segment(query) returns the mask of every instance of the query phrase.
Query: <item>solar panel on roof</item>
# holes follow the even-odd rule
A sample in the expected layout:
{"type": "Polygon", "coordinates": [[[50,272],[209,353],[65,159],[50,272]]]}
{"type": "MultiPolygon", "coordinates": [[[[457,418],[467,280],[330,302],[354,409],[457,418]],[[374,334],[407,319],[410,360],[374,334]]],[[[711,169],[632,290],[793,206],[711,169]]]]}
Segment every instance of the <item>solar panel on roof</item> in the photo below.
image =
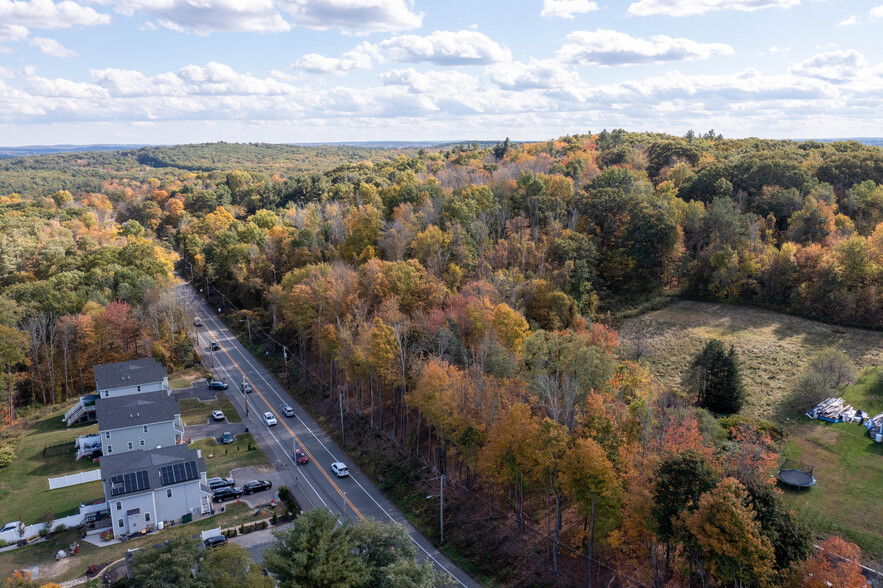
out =
{"type": "Polygon", "coordinates": [[[117,475],[111,477],[111,495],[115,496],[144,490],[150,488],[148,470],[142,470],[140,471],[117,475]]]}
{"type": "Polygon", "coordinates": [[[187,462],[164,466],[160,468],[160,474],[163,485],[167,485],[192,480],[198,478],[199,474],[197,466],[195,461],[192,460],[187,462]]]}

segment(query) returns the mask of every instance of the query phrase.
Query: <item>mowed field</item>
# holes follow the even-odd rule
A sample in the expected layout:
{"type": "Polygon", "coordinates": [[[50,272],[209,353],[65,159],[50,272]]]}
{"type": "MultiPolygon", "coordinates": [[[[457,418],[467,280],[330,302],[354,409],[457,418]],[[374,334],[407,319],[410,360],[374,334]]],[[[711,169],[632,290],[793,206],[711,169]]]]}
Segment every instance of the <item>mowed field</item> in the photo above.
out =
{"type": "Polygon", "coordinates": [[[626,358],[634,359],[638,352],[663,384],[672,388],[680,387],[682,379],[693,357],[711,338],[718,338],[728,345],[733,344],[740,359],[747,396],[743,414],[756,418],[775,419],[780,402],[793,388],[798,375],[811,357],[822,348],[830,346],[843,350],[861,369],[883,363],[883,332],[842,327],[757,308],[690,301],[678,301],[662,309],[625,320],[618,327],[622,353],[626,358]]]}

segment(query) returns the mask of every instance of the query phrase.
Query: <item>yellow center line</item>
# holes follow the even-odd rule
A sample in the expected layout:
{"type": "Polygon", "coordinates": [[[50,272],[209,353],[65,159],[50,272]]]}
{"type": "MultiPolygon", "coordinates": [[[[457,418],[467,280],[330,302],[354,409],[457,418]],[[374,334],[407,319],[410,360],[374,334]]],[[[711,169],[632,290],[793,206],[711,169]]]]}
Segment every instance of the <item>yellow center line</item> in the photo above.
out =
{"type": "MultiPolygon", "coordinates": [[[[264,401],[269,409],[274,415],[279,423],[281,422],[301,448],[314,463],[320,471],[352,510],[358,515],[360,519],[365,520],[365,516],[356,508],[341,489],[337,485],[306,447],[295,433],[272,407],[271,403],[264,396],[253,382],[248,377],[236,361],[232,357],[227,350],[220,346],[220,342],[210,330],[206,329],[209,334],[240,373],[251,386],[254,392],[258,394],[264,401]]],[[[295,455],[295,467],[298,467],[296,459],[295,455]]],[[[283,451],[287,450],[283,447],[283,451]]]]}

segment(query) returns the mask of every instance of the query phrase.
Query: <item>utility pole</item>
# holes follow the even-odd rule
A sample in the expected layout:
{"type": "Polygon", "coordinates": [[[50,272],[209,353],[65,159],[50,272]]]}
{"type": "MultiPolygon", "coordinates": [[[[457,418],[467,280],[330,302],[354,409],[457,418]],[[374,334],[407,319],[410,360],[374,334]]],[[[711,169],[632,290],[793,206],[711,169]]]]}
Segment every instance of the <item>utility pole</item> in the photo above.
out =
{"type": "MultiPolygon", "coordinates": [[[[245,320],[247,323],[249,339],[250,346],[253,346],[252,337],[250,326],[250,315],[246,313],[246,318],[245,320]]],[[[241,318],[239,322],[242,322],[241,318]]]]}
{"type": "Polygon", "coordinates": [[[208,278],[207,276],[205,277],[206,283],[206,298],[207,302],[210,302],[210,287],[208,278]]]}
{"type": "Polygon", "coordinates": [[[338,385],[339,404],[341,427],[341,444],[345,446],[345,433],[343,416],[342,393],[338,385]]]}
{"type": "Polygon", "coordinates": [[[443,493],[445,476],[443,473],[440,477],[440,544],[442,544],[444,540],[443,529],[443,522],[444,500],[443,493]]]}
{"type": "Polygon", "coordinates": [[[209,340],[211,356],[211,360],[212,370],[214,367],[214,347],[212,344],[210,338],[209,340]]]}
{"type": "Polygon", "coordinates": [[[288,357],[287,346],[283,346],[283,350],[286,372],[286,379],[287,387],[290,391],[291,386],[290,385],[290,374],[288,366],[288,357]]]}

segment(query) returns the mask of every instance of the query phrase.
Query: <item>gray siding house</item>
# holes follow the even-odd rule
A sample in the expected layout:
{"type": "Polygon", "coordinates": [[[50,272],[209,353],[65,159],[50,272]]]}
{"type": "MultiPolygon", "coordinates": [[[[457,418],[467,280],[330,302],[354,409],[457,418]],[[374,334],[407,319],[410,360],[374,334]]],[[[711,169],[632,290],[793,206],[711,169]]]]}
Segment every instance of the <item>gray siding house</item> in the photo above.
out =
{"type": "Polygon", "coordinates": [[[163,391],[170,395],[167,369],[153,358],[144,358],[136,360],[93,366],[96,385],[96,393],[84,396],[64,415],[63,419],[68,426],[80,422],[96,420],[96,402],[98,398],[111,398],[148,392],[163,391]]]}
{"type": "Polygon", "coordinates": [[[115,535],[133,535],[157,528],[159,522],[179,521],[211,512],[211,492],[206,484],[206,465],[198,450],[192,450],[182,445],[144,451],[136,451],[124,454],[104,456],[101,460],[101,469],[105,495],[115,535]]]}
{"type": "Polygon", "coordinates": [[[180,408],[177,400],[164,391],[156,391],[115,397],[99,398],[96,403],[102,454],[106,456],[140,450],[147,450],[183,444],[184,427],[180,415],[180,408]]]}

